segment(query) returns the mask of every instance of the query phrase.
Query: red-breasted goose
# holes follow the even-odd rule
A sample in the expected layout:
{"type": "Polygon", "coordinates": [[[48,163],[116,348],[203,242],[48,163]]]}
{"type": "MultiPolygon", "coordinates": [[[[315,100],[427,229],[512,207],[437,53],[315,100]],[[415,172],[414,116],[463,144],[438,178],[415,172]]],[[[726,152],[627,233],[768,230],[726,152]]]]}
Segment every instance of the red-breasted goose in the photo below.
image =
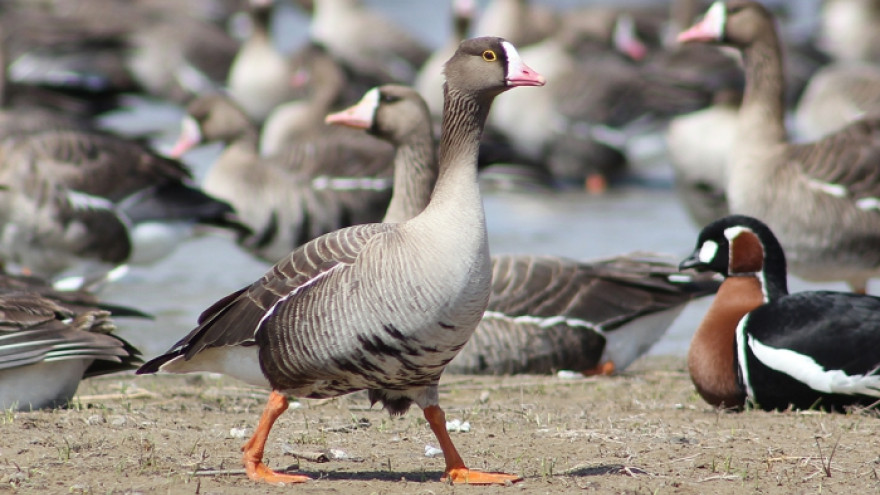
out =
{"type": "Polygon", "coordinates": [[[188,105],[180,138],[172,153],[177,154],[200,142],[222,141],[227,146],[208,171],[203,184],[205,191],[230,202],[254,234],[239,239],[245,249],[262,259],[273,263],[284,257],[294,248],[318,236],[347,226],[380,221],[391,197],[393,150],[387,143],[348,129],[351,134],[334,132],[290,142],[273,156],[260,156],[257,149],[258,131],[239,107],[228,98],[219,93],[199,97],[188,105]]]}
{"type": "Polygon", "coordinates": [[[488,302],[491,273],[484,214],[477,181],[477,156],[480,136],[493,98],[510,87],[544,85],[544,78],[527,67],[511,44],[499,38],[479,38],[463,42],[446,67],[446,101],[439,154],[440,172],[429,204],[419,215],[405,222],[361,225],[338,230],[307,243],[270,269],[259,281],[219,300],[202,314],[198,327],[164,354],[146,363],[137,373],[211,371],[220,372],[272,389],[268,404],[252,438],[245,445],[244,463],[250,478],[271,482],[301,482],[310,479],[304,475],[275,473],[262,463],[263,451],[271,426],[288,405],[288,396],[318,398],[335,396],[366,389],[372,401],[380,401],[393,414],[402,414],[415,402],[422,410],[443,451],[446,460],[445,477],[456,483],[501,484],[520,479],[514,475],[478,472],[467,468],[446,431],[445,415],[438,405],[438,381],[444,369],[471,336],[488,302]]]}
{"type": "Polygon", "coordinates": [[[735,144],[729,157],[727,195],[731,212],[756,217],[769,224],[788,254],[790,272],[805,279],[819,281],[845,280],[856,292],[866,292],[867,280],[880,274],[880,170],[876,165],[880,157],[880,119],[859,121],[816,142],[803,144],[790,144],[784,122],[784,86],[780,47],[772,14],[758,2],[738,0],[725,4],[717,1],[707,12],[702,21],[679,35],[680,41],[718,43],[734,46],[742,51],[745,67],[746,83],[735,144]]]}
{"type": "Polygon", "coordinates": [[[0,409],[28,410],[49,407],[65,406],[73,396],[81,380],[93,376],[134,369],[141,363],[138,350],[113,333],[116,327],[112,317],[127,316],[147,316],[137,311],[122,307],[102,305],[92,294],[80,291],[56,291],[46,281],[33,277],[17,277],[0,273],[0,409]]]}
{"type": "Polygon", "coordinates": [[[814,291],[788,294],[785,253],[768,225],[752,217],[736,215],[722,218],[706,226],[700,233],[695,250],[679,267],[717,272],[726,277],[694,336],[688,355],[688,367],[697,390],[706,401],[718,407],[739,408],[747,403],[766,410],[815,408],[841,410],[846,406],[878,404],[880,396],[880,298],[844,292],[814,291]]]}
{"type": "MultiPolygon", "coordinates": [[[[715,292],[719,283],[710,276],[694,277],[679,273],[675,265],[656,256],[635,253],[606,260],[585,263],[554,256],[492,255],[492,288],[488,306],[472,338],[447,368],[450,372],[488,374],[517,373],[547,373],[563,369],[573,369],[593,374],[620,371],[649,349],[663,334],[689,300],[715,292]]],[[[383,221],[400,222],[416,216],[428,204],[438,168],[427,106],[415,90],[397,85],[385,85],[369,91],[357,105],[328,117],[328,122],[365,129],[395,145],[395,191],[406,191],[406,194],[396,194],[383,221]]]]}

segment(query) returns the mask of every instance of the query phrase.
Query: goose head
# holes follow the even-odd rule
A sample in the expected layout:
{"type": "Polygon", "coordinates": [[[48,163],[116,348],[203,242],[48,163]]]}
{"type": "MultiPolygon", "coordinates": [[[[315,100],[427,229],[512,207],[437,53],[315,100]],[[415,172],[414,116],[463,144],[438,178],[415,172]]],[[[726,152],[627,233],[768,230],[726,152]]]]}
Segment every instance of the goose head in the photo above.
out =
{"type": "Polygon", "coordinates": [[[546,81],[543,77],[524,63],[516,49],[511,43],[501,38],[493,37],[480,37],[463,41],[454,55],[445,65],[444,70],[446,85],[462,92],[486,94],[493,97],[511,88],[521,86],[543,86],[546,81]]]}
{"type": "Polygon", "coordinates": [[[772,14],[761,4],[755,1],[747,0],[737,0],[726,3],[719,1],[714,2],[701,20],[685,31],[679,34],[678,41],[683,42],[719,43],[742,48],[750,45],[763,36],[774,31],[774,19],[772,14]]]}
{"type": "Polygon", "coordinates": [[[743,215],[729,215],[706,225],[699,234],[695,250],[690,256],[680,263],[680,270],[691,268],[701,271],[713,271],[726,277],[747,276],[758,276],[765,287],[765,295],[768,291],[772,295],[787,293],[786,272],[786,262],[784,252],[776,237],[767,225],[755,218],[743,215]]]}
{"type": "Polygon", "coordinates": [[[369,90],[357,104],[345,110],[328,115],[324,121],[329,124],[342,125],[366,130],[370,133],[395,144],[404,143],[413,132],[430,133],[430,113],[424,101],[414,89],[400,85],[388,84],[369,90]]]}
{"type": "Polygon", "coordinates": [[[170,154],[173,158],[178,158],[194,147],[202,143],[218,141],[230,142],[250,131],[253,127],[245,112],[228,97],[220,94],[211,94],[198,97],[187,106],[185,115],[182,119],[180,135],[170,154]]]}

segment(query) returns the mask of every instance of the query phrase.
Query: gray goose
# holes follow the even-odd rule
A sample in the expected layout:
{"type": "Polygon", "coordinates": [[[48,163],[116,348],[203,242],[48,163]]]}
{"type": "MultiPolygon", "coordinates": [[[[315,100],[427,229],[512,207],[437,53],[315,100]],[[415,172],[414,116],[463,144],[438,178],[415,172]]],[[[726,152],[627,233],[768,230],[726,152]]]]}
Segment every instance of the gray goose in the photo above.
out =
{"type": "Polygon", "coordinates": [[[254,234],[239,239],[245,249],[261,259],[273,263],[284,257],[294,248],[320,235],[351,225],[379,221],[387,208],[391,195],[393,150],[388,144],[373,138],[333,132],[291,142],[272,156],[260,156],[257,149],[258,131],[241,109],[227,97],[219,94],[201,96],[189,104],[179,140],[172,154],[178,155],[200,142],[222,141],[226,147],[207,173],[203,185],[206,192],[230,202],[243,222],[251,228],[254,234]]]}
{"type": "Polygon", "coordinates": [[[73,396],[81,380],[93,376],[134,369],[141,363],[139,351],[113,333],[117,329],[112,317],[146,315],[130,308],[103,305],[92,294],[81,291],[56,291],[46,281],[37,278],[0,274],[0,408],[20,410],[65,406],[73,396]]]}
{"type": "Polygon", "coordinates": [[[291,65],[286,56],[274,46],[270,30],[270,26],[274,8],[273,0],[249,0],[248,5],[251,31],[249,36],[242,45],[231,64],[227,80],[227,87],[231,96],[246,112],[250,118],[256,122],[263,122],[276,106],[285,102],[295,96],[295,89],[291,83],[293,72],[291,65]]]}
{"type": "Polygon", "coordinates": [[[880,120],[868,119],[856,122],[816,142],[792,145],[788,140],[784,120],[784,87],[780,48],[772,14],[758,2],[736,1],[728,4],[717,2],[708,10],[703,20],[678,36],[681,41],[719,43],[733,46],[742,51],[745,66],[746,86],[741,108],[735,146],[729,157],[727,195],[731,212],[752,216],[764,221],[776,234],[787,254],[791,272],[804,279],[818,281],[845,280],[855,292],[866,292],[868,280],[880,274],[880,176],[876,165],[880,157],[880,120]]]}
{"type": "Polygon", "coordinates": [[[189,172],[179,162],[162,157],[135,142],[97,131],[67,129],[19,134],[6,139],[0,146],[3,162],[0,172],[0,258],[34,274],[50,278],[69,276],[66,283],[73,287],[86,287],[104,282],[121,273],[115,269],[131,264],[150,264],[167,255],[184,239],[192,236],[197,226],[221,227],[242,236],[249,231],[237,219],[230,205],[206,194],[194,185],[189,172]]]}
{"type": "MultiPolygon", "coordinates": [[[[696,276],[680,273],[673,262],[645,253],[636,253],[603,260],[580,262],[556,256],[492,255],[492,283],[488,306],[472,338],[446,369],[450,372],[479,374],[548,373],[563,369],[572,369],[591,374],[621,371],[655,343],[691,299],[714,293],[720,283],[709,276],[696,276]]],[[[399,223],[415,216],[427,206],[436,176],[437,163],[427,106],[416,91],[403,86],[385,85],[369,91],[357,105],[328,117],[328,122],[361,128],[395,145],[395,191],[406,190],[407,194],[396,194],[383,221],[399,223]]]]}
{"type": "Polygon", "coordinates": [[[821,49],[838,61],[849,62],[880,62],[880,3],[876,0],[824,0],[820,14],[819,38],[817,43],[821,49]]]}
{"type": "Polygon", "coordinates": [[[838,63],[827,66],[819,71],[810,79],[799,100],[794,115],[794,124],[798,139],[814,140],[836,131],[855,121],[871,115],[880,115],[880,66],[871,64],[851,63],[838,63]]]}
{"type": "Polygon", "coordinates": [[[269,270],[259,281],[219,300],[201,315],[198,327],[164,354],[146,363],[137,373],[211,371],[222,372],[272,390],[268,404],[252,438],[244,446],[244,463],[250,478],[270,482],[303,482],[308,476],[273,472],[262,463],[265,441],[274,422],[288,406],[288,396],[317,398],[330,397],[367,389],[372,402],[380,401],[391,414],[401,414],[416,402],[440,444],[446,463],[444,477],[455,483],[501,484],[520,479],[515,475],[468,470],[446,431],[445,415],[438,404],[438,382],[445,367],[471,337],[489,297],[490,265],[485,221],[477,179],[477,157],[480,137],[493,97],[514,86],[542,85],[545,79],[527,67],[511,44],[499,38],[479,38],[465,41],[446,65],[446,102],[439,156],[440,172],[429,204],[419,215],[405,222],[359,225],[335,231],[303,245],[269,270]]]}

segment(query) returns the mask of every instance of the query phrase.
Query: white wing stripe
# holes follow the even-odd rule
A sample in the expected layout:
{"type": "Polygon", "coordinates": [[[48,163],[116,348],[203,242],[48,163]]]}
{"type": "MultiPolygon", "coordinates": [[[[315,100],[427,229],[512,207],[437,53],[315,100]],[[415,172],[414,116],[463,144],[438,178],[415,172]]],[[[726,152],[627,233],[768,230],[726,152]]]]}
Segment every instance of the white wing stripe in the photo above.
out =
{"type": "Polygon", "coordinates": [[[561,324],[573,327],[587,328],[600,334],[604,335],[600,327],[585,320],[573,318],[567,318],[563,316],[542,317],[527,315],[512,317],[501,312],[489,311],[485,311],[482,319],[493,319],[510,321],[517,324],[528,324],[535,325],[541,328],[545,328],[561,324]]]}
{"type": "Polygon", "coordinates": [[[810,357],[790,350],[770,347],[749,336],[748,345],[757,358],[764,364],[772,369],[788,375],[817,391],[825,393],[856,394],[861,394],[880,397],[880,375],[848,375],[841,370],[826,370],[810,357]]]}

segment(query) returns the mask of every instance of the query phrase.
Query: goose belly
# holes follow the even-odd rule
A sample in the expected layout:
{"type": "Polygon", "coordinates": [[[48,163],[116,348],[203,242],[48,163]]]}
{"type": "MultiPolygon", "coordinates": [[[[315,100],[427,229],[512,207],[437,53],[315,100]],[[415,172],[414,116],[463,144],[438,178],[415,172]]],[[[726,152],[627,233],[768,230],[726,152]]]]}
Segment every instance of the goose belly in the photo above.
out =
{"type": "Polygon", "coordinates": [[[11,408],[18,410],[27,410],[63,406],[73,397],[85,371],[93,360],[72,359],[57,361],[45,361],[35,364],[8,369],[0,371],[0,408],[7,410],[11,408]]]}

